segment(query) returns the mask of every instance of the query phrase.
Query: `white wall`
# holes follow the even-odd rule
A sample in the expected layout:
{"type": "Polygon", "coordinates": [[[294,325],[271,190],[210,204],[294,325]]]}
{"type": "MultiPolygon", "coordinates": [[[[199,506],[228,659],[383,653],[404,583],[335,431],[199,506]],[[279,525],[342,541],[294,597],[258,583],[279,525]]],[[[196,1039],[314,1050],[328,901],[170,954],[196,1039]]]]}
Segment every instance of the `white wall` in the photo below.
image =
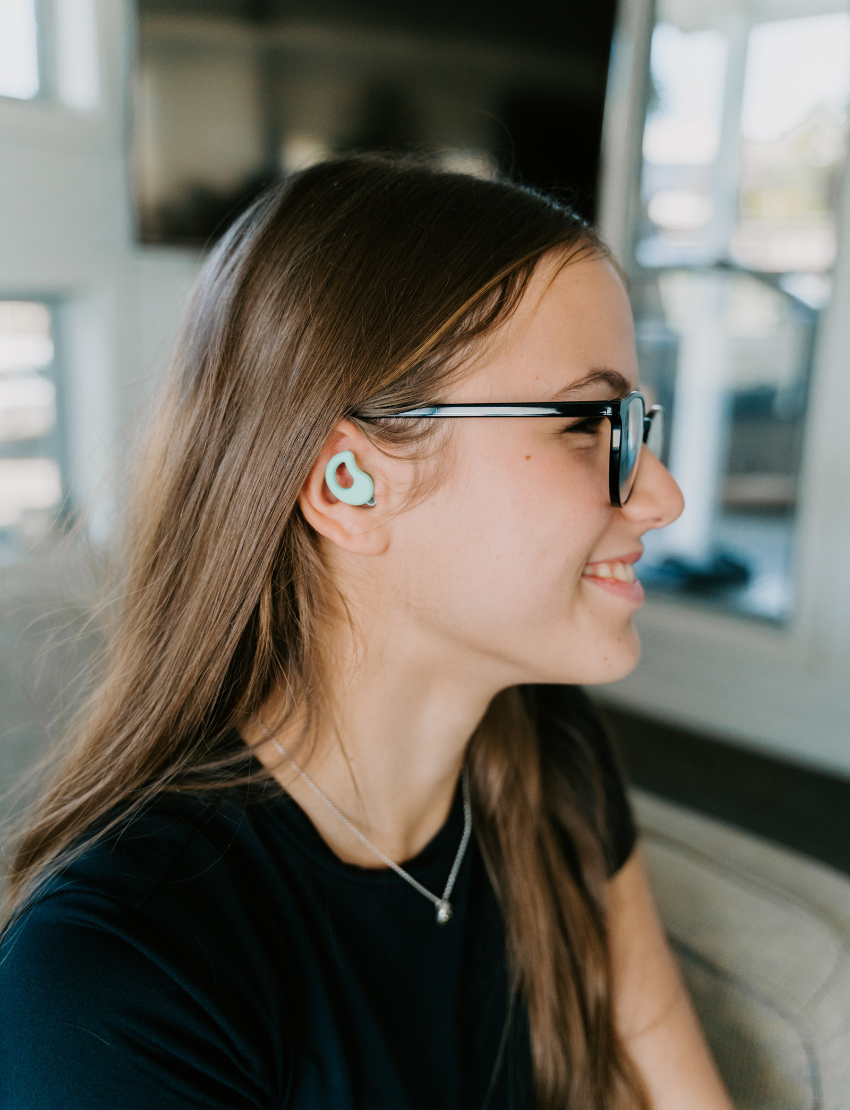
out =
{"type": "Polygon", "coordinates": [[[57,302],[64,385],[67,398],[71,480],[76,498],[87,506],[96,530],[102,531],[109,514],[116,477],[115,454],[123,452],[139,421],[134,418],[144,394],[163,370],[185,296],[199,265],[194,253],[135,246],[125,150],[128,103],[128,65],[133,53],[132,8],[121,0],[99,0],[98,15],[101,92],[99,108],[83,113],[48,99],[25,102],[0,97],[0,297],[46,298],[57,302]]]}

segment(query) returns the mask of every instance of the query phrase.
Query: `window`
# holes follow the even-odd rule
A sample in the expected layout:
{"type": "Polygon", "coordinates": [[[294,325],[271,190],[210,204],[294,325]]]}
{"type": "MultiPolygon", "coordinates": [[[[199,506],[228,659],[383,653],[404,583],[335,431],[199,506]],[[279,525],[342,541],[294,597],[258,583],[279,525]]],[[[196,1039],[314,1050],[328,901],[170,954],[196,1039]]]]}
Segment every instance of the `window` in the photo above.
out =
{"type": "MultiPolygon", "coordinates": [[[[792,565],[799,475],[813,351],[819,318],[830,297],[830,271],[836,255],[835,203],[844,159],[850,79],[850,15],[801,7],[797,18],[767,21],[745,0],[722,8],[661,0],[651,45],[650,92],[644,132],[639,214],[633,258],[636,328],[643,380],[671,412],[671,430],[667,461],[686,496],[686,512],[669,530],[648,536],[645,581],[653,588],[701,599],[704,603],[772,620],[783,620],[793,609],[792,565]]],[[[792,1],[782,14],[795,15],[792,1]]]]}
{"type": "Polygon", "coordinates": [[[91,111],[100,105],[100,83],[96,13],[94,0],[54,0],[55,79],[57,95],[60,101],[72,109],[83,112],[91,111]]]}
{"type": "Polygon", "coordinates": [[[60,462],[62,454],[51,312],[46,304],[30,301],[0,301],[0,563],[12,561],[49,535],[63,508],[63,482],[60,462]]]}
{"type": "Polygon", "coordinates": [[[97,108],[100,102],[100,81],[95,0],[0,0],[0,95],[29,101],[38,96],[55,97],[61,103],[79,112],[87,112],[97,108]],[[44,50],[40,39],[46,39],[50,64],[47,74],[40,72],[40,53],[44,50]]]}
{"type": "Polygon", "coordinates": [[[36,11],[36,0],[0,0],[0,95],[26,100],[35,97],[39,91],[38,41],[36,11]]]}

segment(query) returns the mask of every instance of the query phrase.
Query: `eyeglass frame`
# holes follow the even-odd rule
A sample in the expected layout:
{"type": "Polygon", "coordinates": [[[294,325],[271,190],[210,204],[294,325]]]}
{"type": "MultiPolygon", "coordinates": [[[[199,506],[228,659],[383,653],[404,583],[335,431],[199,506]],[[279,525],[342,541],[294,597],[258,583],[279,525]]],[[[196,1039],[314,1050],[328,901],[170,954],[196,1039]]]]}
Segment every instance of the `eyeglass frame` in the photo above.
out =
{"type": "Polygon", "coordinates": [[[640,391],[632,391],[623,398],[603,401],[468,403],[429,406],[387,414],[387,418],[396,419],[488,417],[591,417],[608,418],[611,428],[609,455],[609,497],[613,506],[621,507],[628,502],[634,487],[634,482],[624,500],[621,500],[620,465],[623,434],[622,409],[640,398],[644,413],[644,428],[634,465],[629,474],[636,473],[642,447],[646,444],[655,421],[663,419],[663,407],[655,404],[647,411],[645,398],[640,391]]]}

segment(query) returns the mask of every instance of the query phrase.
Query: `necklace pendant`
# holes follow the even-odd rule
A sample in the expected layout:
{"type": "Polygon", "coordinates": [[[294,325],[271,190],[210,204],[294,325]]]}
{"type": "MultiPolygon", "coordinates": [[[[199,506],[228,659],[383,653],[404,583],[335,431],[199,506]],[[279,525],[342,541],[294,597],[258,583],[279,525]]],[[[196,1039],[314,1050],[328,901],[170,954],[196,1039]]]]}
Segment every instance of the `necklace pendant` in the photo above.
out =
{"type": "Polygon", "coordinates": [[[450,921],[453,915],[453,909],[451,903],[446,900],[441,900],[437,905],[436,920],[439,925],[445,925],[450,921]]]}

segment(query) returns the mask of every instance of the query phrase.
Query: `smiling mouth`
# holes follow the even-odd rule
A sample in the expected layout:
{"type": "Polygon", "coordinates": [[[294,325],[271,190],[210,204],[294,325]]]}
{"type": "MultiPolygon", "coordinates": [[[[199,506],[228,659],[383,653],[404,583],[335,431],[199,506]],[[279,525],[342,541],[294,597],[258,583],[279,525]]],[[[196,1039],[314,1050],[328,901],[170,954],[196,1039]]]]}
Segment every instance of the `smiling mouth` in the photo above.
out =
{"type": "Polygon", "coordinates": [[[627,584],[632,584],[636,582],[636,573],[632,564],[619,561],[601,562],[589,564],[584,568],[583,577],[614,580],[627,584]]]}

